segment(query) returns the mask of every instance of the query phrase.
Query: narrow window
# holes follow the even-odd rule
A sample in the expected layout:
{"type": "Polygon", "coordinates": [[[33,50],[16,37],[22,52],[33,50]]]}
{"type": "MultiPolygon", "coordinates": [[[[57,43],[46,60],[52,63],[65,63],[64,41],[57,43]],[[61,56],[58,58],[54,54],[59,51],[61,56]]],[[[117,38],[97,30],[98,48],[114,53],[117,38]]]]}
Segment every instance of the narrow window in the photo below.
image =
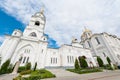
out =
{"type": "Polygon", "coordinates": [[[74,57],[72,55],[72,61],[74,64],[74,57]]]}
{"type": "Polygon", "coordinates": [[[28,56],[26,63],[28,63],[29,59],[29,58],[28,56]]]}
{"type": "Polygon", "coordinates": [[[19,61],[21,62],[23,58],[24,57],[20,57],[19,61]]]}
{"type": "Polygon", "coordinates": [[[52,57],[51,59],[51,65],[52,63],[52,57]]]}
{"type": "Polygon", "coordinates": [[[70,64],[71,62],[71,56],[69,57],[70,59],[70,64]]]}
{"type": "Polygon", "coordinates": [[[57,63],[57,57],[56,59],[56,65],[57,63]]]}
{"type": "Polygon", "coordinates": [[[23,63],[25,63],[26,57],[24,57],[23,63]]]}
{"type": "Polygon", "coordinates": [[[87,40],[89,47],[91,47],[89,40],[88,42],[87,40]]]}
{"type": "Polygon", "coordinates": [[[69,56],[67,56],[68,64],[69,62],[69,56]]]}
{"type": "Polygon", "coordinates": [[[96,40],[99,45],[100,43],[100,42],[98,38],[99,37],[95,37],[96,40]]]}
{"type": "Polygon", "coordinates": [[[103,52],[104,57],[106,57],[106,54],[103,52]]]}
{"type": "Polygon", "coordinates": [[[43,48],[41,52],[42,54],[43,52],[43,48]]]}

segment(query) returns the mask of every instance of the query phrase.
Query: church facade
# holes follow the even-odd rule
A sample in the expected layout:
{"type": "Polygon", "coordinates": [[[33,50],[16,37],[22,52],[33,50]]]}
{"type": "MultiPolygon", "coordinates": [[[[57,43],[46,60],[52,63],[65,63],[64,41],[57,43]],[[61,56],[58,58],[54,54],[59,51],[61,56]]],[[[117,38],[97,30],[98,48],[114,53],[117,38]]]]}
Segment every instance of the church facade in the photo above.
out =
{"type": "Polygon", "coordinates": [[[83,48],[83,46],[75,39],[72,40],[72,44],[70,45],[63,44],[60,48],[56,49],[48,48],[48,45],[47,38],[48,37],[44,36],[44,31],[45,27],[46,19],[44,15],[43,11],[41,11],[36,13],[31,17],[29,24],[26,27],[23,33],[22,31],[16,29],[16,30],[13,31],[12,35],[7,35],[5,36],[5,40],[1,46],[0,49],[0,65],[2,65],[6,60],[10,59],[11,62],[10,63],[14,65],[16,62],[20,61],[20,66],[24,66],[26,63],[31,62],[32,66],[32,68],[34,67],[35,63],[37,63],[37,67],[38,69],[42,68],[46,68],[63,67],[67,68],[70,67],[74,67],[74,65],[75,59],[79,57],[80,56],[85,56],[89,67],[97,66],[97,65],[93,57],[92,56],[90,49],[83,48]]]}
{"type": "Polygon", "coordinates": [[[107,59],[105,58],[109,57],[112,63],[118,65],[119,67],[120,63],[120,38],[117,37],[117,36],[106,33],[105,32],[101,33],[92,34],[92,31],[88,29],[85,29],[85,30],[82,35],[81,38],[81,44],[82,44],[84,48],[88,48],[90,49],[93,56],[93,57],[97,57],[97,56],[101,57],[102,61],[103,59],[104,64],[108,64],[107,59]]]}

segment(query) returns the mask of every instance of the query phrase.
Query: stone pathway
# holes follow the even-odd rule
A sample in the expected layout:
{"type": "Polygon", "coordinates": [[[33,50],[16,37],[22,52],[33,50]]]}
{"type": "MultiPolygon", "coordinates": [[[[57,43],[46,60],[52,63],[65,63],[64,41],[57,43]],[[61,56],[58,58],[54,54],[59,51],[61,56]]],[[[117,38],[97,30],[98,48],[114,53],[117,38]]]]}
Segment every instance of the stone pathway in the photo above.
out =
{"type": "MultiPolygon", "coordinates": [[[[120,70],[112,71],[98,72],[86,74],[78,74],[67,71],[63,69],[47,69],[50,71],[57,76],[56,77],[56,78],[42,79],[43,80],[120,80],[120,70]]],[[[3,74],[5,75],[0,75],[0,80],[13,80],[14,77],[18,75],[16,74],[3,74]]]]}
{"type": "Polygon", "coordinates": [[[61,77],[74,76],[78,76],[80,75],[69,71],[68,71],[64,69],[46,69],[56,75],[56,77],[61,77]]]}
{"type": "Polygon", "coordinates": [[[64,70],[58,70],[60,69],[56,70],[48,70],[50,71],[54,74],[56,74],[56,78],[42,79],[43,80],[119,80],[120,78],[120,70],[114,71],[112,71],[98,72],[86,74],[78,74],[69,72],[64,70]]]}
{"type": "Polygon", "coordinates": [[[19,74],[2,74],[4,75],[0,75],[0,80],[14,80],[12,79],[18,75],[19,74]]]}

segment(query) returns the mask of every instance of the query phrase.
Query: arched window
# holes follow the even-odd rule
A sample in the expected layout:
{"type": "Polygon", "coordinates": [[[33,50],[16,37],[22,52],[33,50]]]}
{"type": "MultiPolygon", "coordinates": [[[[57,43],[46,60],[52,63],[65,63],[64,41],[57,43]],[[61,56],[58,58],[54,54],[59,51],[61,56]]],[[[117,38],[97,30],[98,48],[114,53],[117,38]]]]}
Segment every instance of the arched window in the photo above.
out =
{"type": "Polygon", "coordinates": [[[41,22],[37,21],[36,20],[35,25],[39,26],[41,24],[39,23],[41,22]]]}
{"type": "Polygon", "coordinates": [[[37,36],[35,32],[33,32],[29,35],[35,37],[37,36]]]}

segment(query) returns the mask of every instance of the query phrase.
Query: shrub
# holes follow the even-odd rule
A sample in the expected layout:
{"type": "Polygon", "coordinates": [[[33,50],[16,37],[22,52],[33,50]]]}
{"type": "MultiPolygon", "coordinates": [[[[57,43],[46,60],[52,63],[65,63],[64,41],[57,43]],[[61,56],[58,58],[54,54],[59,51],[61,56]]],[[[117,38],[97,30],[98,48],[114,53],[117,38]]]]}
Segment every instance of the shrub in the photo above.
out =
{"type": "Polygon", "coordinates": [[[21,66],[18,68],[18,72],[21,72],[26,70],[26,67],[25,66],[21,66]]]}
{"type": "Polygon", "coordinates": [[[87,68],[88,66],[88,65],[84,57],[79,57],[80,66],[83,68],[87,68]]]}
{"type": "Polygon", "coordinates": [[[11,73],[13,70],[13,66],[14,65],[10,64],[7,71],[9,72],[7,73],[11,73]]]}
{"type": "Polygon", "coordinates": [[[80,67],[78,63],[78,60],[76,58],[75,62],[74,67],[75,65],[75,69],[79,69],[80,67]]]}
{"type": "Polygon", "coordinates": [[[97,72],[102,72],[102,70],[98,68],[95,68],[91,69],[77,69],[79,70],[73,69],[67,69],[68,71],[80,74],[90,73],[97,72]]]}
{"type": "Polygon", "coordinates": [[[7,61],[2,64],[4,65],[2,65],[0,70],[0,74],[3,74],[8,73],[8,69],[10,62],[9,58],[7,61]]]}
{"type": "Polygon", "coordinates": [[[110,65],[111,65],[111,61],[109,57],[106,58],[109,64],[110,65]]]}
{"type": "Polygon", "coordinates": [[[97,57],[97,62],[98,60],[99,67],[103,67],[104,66],[103,63],[102,59],[99,57],[97,57]]]}
{"type": "Polygon", "coordinates": [[[36,62],[34,67],[34,71],[35,71],[37,66],[37,62],[36,62]]]}
{"type": "Polygon", "coordinates": [[[30,75],[29,80],[37,80],[41,79],[41,76],[39,75],[33,75],[35,76],[31,76],[30,75]]]}
{"type": "Polygon", "coordinates": [[[20,72],[21,75],[24,75],[32,73],[31,72],[31,70],[28,70],[20,72]]]}
{"type": "Polygon", "coordinates": [[[26,66],[26,70],[30,70],[31,68],[31,63],[27,63],[26,66]]]}

